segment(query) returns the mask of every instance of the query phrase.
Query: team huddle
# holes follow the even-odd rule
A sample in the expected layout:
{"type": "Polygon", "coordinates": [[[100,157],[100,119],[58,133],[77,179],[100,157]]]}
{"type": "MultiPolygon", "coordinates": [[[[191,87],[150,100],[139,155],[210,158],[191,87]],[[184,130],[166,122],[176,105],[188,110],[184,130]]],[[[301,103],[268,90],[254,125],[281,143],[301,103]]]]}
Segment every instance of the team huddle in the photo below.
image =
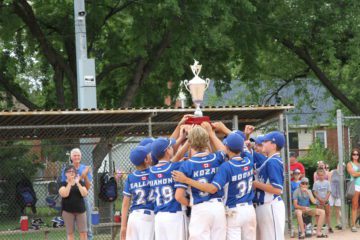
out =
{"type": "Polygon", "coordinates": [[[283,174],[283,163],[279,153],[285,142],[284,134],[276,131],[256,138],[254,145],[247,139],[254,130],[253,126],[246,126],[244,131],[231,131],[221,122],[212,123],[204,122],[200,125],[192,126],[184,124],[189,115],[185,115],[169,138],[145,138],[130,152],[130,159],[137,169],[127,177],[123,193],[121,231],[120,240],[189,240],[262,239],[284,239],[285,217],[285,207],[281,197],[284,179],[283,174]],[[223,142],[218,138],[215,132],[224,136],[223,142]]]}

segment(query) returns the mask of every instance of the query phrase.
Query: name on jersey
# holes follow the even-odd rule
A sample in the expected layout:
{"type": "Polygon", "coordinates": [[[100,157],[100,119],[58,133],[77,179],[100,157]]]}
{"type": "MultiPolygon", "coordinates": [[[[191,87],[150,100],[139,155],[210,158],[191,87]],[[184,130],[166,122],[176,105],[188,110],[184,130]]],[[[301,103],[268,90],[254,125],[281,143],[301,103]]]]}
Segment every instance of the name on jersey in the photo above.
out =
{"type": "Polygon", "coordinates": [[[173,183],[173,179],[171,178],[161,178],[163,179],[158,179],[149,181],[149,185],[152,187],[154,186],[171,184],[173,183]]]}
{"type": "Polygon", "coordinates": [[[212,168],[197,170],[193,172],[193,177],[199,177],[207,175],[212,175],[216,173],[218,169],[218,167],[214,168],[212,168]]]}
{"type": "Polygon", "coordinates": [[[247,178],[253,175],[253,170],[246,172],[236,175],[232,176],[232,180],[233,182],[241,180],[245,178],[247,178]]]}
{"type": "Polygon", "coordinates": [[[135,182],[130,184],[130,188],[132,189],[136,188],[140,188],[144,187],[148,185],[148,181],[143,181],[139,182],[135,182]]]}

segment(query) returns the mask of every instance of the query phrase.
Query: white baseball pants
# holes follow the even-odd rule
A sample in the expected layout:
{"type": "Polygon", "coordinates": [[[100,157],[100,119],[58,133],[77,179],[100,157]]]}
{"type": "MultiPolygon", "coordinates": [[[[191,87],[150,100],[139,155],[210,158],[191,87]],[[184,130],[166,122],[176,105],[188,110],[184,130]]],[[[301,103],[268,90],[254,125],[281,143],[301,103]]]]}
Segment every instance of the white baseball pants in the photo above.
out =
{"type": "Polygon", "coordinates": [[[155,216],[155,240],[187,240],[187,227],[185,214],[183,211],[179,211],[174,213],[166,212],[158,212],[155,216]]]}
{"type": "Polygon", "coordinates": [[[134,211],[130,213],[128,221],[126,236],[126,240],[154,240],[154,215],[153,211],[147,210],[134,210],[134,211]]]}
{"type": "Polygon", "coordinates": [[[271,202],[256,207],[257,231],[257,240],[284,240],[285,222],[285,210],[284,201],[276,199],[271,202]]]}
{"type": "Polygon", "coordinates": [[[227,240],[256,240],[256,215],[255,210],[252,204],[251,205],[247,204],[242,205],[238,204],[235,208],[231,208],[227,210],[227,240]]]}
{"type": "Polygon", "coordinates": [[[191,215],[189,226],[189,240],[226,240],[226,221],[225,208],[222,202],[217,201],[217,199],[213,199],[210,201],[205,202],[192,206],[192,210],[191,215]]]}

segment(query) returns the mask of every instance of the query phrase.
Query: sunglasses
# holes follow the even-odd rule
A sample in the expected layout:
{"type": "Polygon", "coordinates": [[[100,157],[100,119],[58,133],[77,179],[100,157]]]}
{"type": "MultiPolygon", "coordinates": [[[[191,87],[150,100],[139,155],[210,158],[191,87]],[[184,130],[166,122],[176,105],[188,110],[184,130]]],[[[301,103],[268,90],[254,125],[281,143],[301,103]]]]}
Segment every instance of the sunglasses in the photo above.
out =
{"type": "Polygon", "coordinates": [[[75,173],[75,171],[73,170],[70,170],[66,171],[66,173],[75,173]]]}
{"type": "Polygon", "coordinates": [[[302,185],[307,185],[309,184],[304,182],[302,183],[300,184],[302,185]]]}
{"type": "Polygon", "coordinates": [[[353,153],[352,156],[359,156],[359,154],[357,153],[353,153]]]}

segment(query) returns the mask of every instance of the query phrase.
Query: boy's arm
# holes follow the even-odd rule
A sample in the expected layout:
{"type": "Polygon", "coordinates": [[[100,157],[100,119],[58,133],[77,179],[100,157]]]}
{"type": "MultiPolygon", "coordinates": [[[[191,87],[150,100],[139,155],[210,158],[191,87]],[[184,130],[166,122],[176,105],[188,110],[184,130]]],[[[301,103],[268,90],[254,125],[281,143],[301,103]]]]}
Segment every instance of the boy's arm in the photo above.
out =
{"type": "Polygon", "coordinates": [[[126,233],[128,217],[128,212],[130,207],[131,197],[124,195],[122,204],[121,219],[121,225],[120,240],[125,240],[126,238],[126,233]]]}
{"type": "Polygon", "coordinates": [[[328,189],[326,197],[324,200],[326,203],[328,201],[331,194],[331,190],[330,183],[328,180],[328,189]]]}
{"type": "Polygon", "coordinates": [[[189,198],[188,200],[185,196],[185,189],[183,188],[177,188],[175,194],[175,199],[181,204],[185,206],[189,206],[189,198]]]}
{"type": "Polygon", "coordinates": [[[314,196],[310,190],[307,190],[308,194],[309,197],[311,202],[314,204],[316,204],[316,200],[314,196]]]}
{"type": "Polygon", "coordinates": [[[177,162],[181,160],[186,152],[189,148],[190,146],[187,140],[176,153],[174,157],[173,157],[171,161],[173,162],[177,162]]]}
{"type": "Polygon", "coordinates": [[[173,133],[171,134],[170,138],[172,138],[177,139],[179,136],[181,128],[182,125],[185,124],[186,120],[190,117],[194,115],[187,114],[186,116],[185,114],[179,122],[173,133]]]}
{"type": "Polygon", "coordinates": [[[258,189],[262,190],[266,192],[278,195],[281,195],[282,194],[282,190],[278,188],[276,188],[269,183],[266,184],[258,181],[256,179],[253,183],[253,186],[258,189]]]}
{"type": "Polygon", "coordinates": [[[222,142],[217,137],[210,124],[211,123],[205,122],[204,122],[200,125],[208,132],[209,136],[211,145],[215,148],[216,151],[220,151],[218,150],[225,152],[226,150],[226,148],[222,142]]]}
{"type": "Polygon", "coordinates": [[[207,192],[211,194],[217,193],[218,189],[215,185],[208,183],[202,183],[198,181],[192,179],[185,176],[185,174],[179,171],[173,171],[172,174],[173,179],[178,182],[184,183],[190,186],[198,189],[203,192],[207,192]]]}

